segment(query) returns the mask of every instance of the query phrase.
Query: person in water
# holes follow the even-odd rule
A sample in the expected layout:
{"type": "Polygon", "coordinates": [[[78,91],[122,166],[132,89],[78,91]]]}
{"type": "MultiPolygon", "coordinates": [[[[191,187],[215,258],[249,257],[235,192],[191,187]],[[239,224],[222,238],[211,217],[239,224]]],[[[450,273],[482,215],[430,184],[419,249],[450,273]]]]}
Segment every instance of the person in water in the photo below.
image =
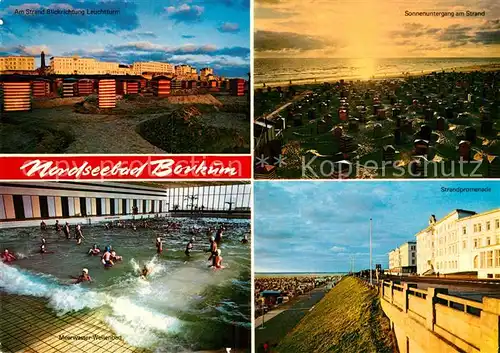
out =
{"type": "Polygon", "coordinates": [[[64,233],[67,239],[70,239],[70,229],[69,224],[70,223],[66,222],[64,228],[64,233]]]}
{"type": "Polygon", "coordinates": [[[77,284],[83,282],[91,282],[92,280],[90,276],[89,275],[88,270],[87,268],[83,268],[82,273],[81,275],[77,277],[75,284],[77,284]]]}
{"type": "Polygon", "coordinates": [[[193,248],[193,244],[195,240],[195,239],[193,236],[186,246],[185,253],[186,256],[190,256],[190,254],[193,248]]]}
{"type": "Polygon", "coordinates": [[[94,255],[94,256],[99,254],[100,252],[100,250],[96,244],[94,244],[91,249],[89,249],[88,255],[94,255]]]}
{"type": "Polygon", "coordinates": [[[5,249],[4,252],[1,257],[2,257],[2,261],[5,263],[9,263],[16,260],[18,259],[13,255],[15,254],[10,253],[8,249],[5,249]]]}
{"type": "Polygon", "coordinates": [[[213,237],[211,237],[210,240],[210,248],[209,252],[211,253],[210,258],[209,256],[208,261],[212,261],[212,266],[215,266],[215,258],[217,255],[218,246],[213,237]]]}
{"type": "Polygon", "coordinates": [[[40,253],[43,254],[47,252],[46,246],[46,242],[45,238],[42,238],[41,241],[40,249],[40,253]]]}
{"type": "Polygon", "coordinates": [[[215,243],[216,241],[217,245],[221,245],[220,244],[222,240],[224,228],[221,226],[217,231],[215,238],[215,243]]]}
{"type": "Polygon", "coordinates": [[[212,265],[208,266],[214,269],[223,269],[224,267],[222,264],[223,257],[222,259],[221,254],[221,249],[217,249],[216,254],[216,255],[212,264],[212,265]]]}
{"type": "Polygon", "coordinates": [[[159,254],[161,254],[163,250],[163,245],[162,241],[160,237],[159,236],[156,240],[156,246],[158,255],[159,254]]]}
{"type": "Polygon", "coordinates": [[[106,249],[105,253],[102,256],[102,262],[104,266],[109,267],[113,266],[114,264],[112,260],[111,250],[110,246],[107,246],[106,249]]]}
{"type": "Polygon", "coordinates": [[[111,252],[111,259],[113,262],[120,261],[122,260],[122,256],[117,255],[115,251],[113,249],[111,252]]]}
{"type": "Polygon", "coordinates": [[[47,226],[45,222],[42,220],[40,226],[40,228],[43,232],[43,230],[47,230],[47,226]]]}
{"type": "Polygon", "coordinates": [[[152,272],[150,268],[145,264],[142,270],[141,269],[140,277],[146,279],[148,275],[152,272]]]}
{"type": "Polygon", "coordinates": [[[76,227],[76,232],[75,237],[77,241],[77,245],[80,245],[82,241],[83,238],[84,240],[84,237],[81,229],[81,225],[79,223],[76,227]]]}
{"type": "Polygon", "coordinates": [[[245,234],[243,240],[242,238],[241,243],[245,244],[248,243],[248,235],[245,234]]]}
{"type": "Polygon", "coordinates": [[[58,232],[62,230],[60,229],[62,229],[60,224],[58,219],[57,221],[56,219],[55,228],[57,232],[58,230],[58,232]]]}

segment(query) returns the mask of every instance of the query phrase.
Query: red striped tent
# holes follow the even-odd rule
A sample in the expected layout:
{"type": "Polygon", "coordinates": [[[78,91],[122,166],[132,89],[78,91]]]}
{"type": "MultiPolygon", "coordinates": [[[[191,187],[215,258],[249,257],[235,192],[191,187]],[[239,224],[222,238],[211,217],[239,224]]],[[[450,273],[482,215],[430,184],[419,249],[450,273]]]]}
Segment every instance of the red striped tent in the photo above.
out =
{"type": "Polygon", "coordinates": [[[112,79],[99,79],[98,98],[98,102],[99,108],[103,109],[114,108],[116,107],[116,80],[112,79]]]}

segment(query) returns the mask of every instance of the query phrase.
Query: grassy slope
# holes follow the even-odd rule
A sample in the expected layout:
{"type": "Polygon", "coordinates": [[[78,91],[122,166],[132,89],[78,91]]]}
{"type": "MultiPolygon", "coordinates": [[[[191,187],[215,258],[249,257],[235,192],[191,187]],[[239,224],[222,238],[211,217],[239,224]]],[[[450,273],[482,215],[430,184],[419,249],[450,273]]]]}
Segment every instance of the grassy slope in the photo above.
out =
{"type": "Polygon", "coordinates": [[[376,291],[366,287],[360,280],[349,277],[342,280],[335,288],[331,290],[315,308],[303,318],[295,328],[285,338],[277,348],[277,352],[287,353],[298,352],[315,352],[370,353],[374,352],[385,353],[392,353],[394,340],[390,330],[390,324],[388,320],[383,314],[376,291]]]}

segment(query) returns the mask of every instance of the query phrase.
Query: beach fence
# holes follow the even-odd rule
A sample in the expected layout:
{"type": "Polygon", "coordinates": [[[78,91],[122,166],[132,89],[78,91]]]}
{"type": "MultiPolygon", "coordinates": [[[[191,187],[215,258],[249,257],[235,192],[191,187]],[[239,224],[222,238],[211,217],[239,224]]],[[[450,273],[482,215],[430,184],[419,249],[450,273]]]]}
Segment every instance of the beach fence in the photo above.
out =
{"type": "Polygon", "coordinates": [[[93,80],[89,79],[79,79],[77,85],[78,96],[86,96],[91,95],[94,91],[94,84],[93,80]]]}
{"type": "Polygon", "coordinates": [[[158,97],[167,97],[171,95],[171,84],[172,80],[170,78],[162,76],[159,76],[152,79],[152,84],[154,95],[158,97]]]}
{"type": "Polygon", "coordinates": [[[20,111],[31,111],[31,93],[32,95],[31,81],[29,80],[23,79],[15,79],[3,82],[3,92],[2,96],[3,106],[3,111],[7,112],[20,111]]]}
{"type": "Polygon", "coordinates": [[[76,94],[76,89],[75,91],[77,81],[75,80],[77,79],[64,79],[63,82],[63,98],[67,98],[74,97],[76,94]]]}
{"type": "Polygon", "coordinates": [[[44,98],[49,96],[50,94],[50,81],[45,79],[39,78],[41,79],[37,79],[32,82],[32,93],[34,98],[44,98]]]}
{"type": "Polygon", "coordinates": [[[230,91],[231,95],[236,96],[243,96],[245,93],[245,80],[243,79],[231,79],[230,82],[230,91]]]}
{"type": "Polygon", "coordinates": [[[116,80],[112,79],[99,79],[98,94],[98,105],[100,109],[107,109],[116,107],[116,80]]]}

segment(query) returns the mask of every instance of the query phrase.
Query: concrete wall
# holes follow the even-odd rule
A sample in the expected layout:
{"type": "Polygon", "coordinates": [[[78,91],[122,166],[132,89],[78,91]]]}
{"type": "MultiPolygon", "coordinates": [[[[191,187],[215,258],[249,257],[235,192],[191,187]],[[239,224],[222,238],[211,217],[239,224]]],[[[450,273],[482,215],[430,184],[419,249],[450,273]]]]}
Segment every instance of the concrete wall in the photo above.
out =
{"type": "Polygon", "coordinates": [[[424,290],[417,289],[405,283],[399,284],[383,281],[380,287],[381,302],[382,308],[390,321],[396,337],[400,353],[424,353],[437,352],[441,353],[456,352],[479,353],[500,353],[500,299],[484,297],[482,303],[447,295],[447,289],[431,288],[424,290]]]}

